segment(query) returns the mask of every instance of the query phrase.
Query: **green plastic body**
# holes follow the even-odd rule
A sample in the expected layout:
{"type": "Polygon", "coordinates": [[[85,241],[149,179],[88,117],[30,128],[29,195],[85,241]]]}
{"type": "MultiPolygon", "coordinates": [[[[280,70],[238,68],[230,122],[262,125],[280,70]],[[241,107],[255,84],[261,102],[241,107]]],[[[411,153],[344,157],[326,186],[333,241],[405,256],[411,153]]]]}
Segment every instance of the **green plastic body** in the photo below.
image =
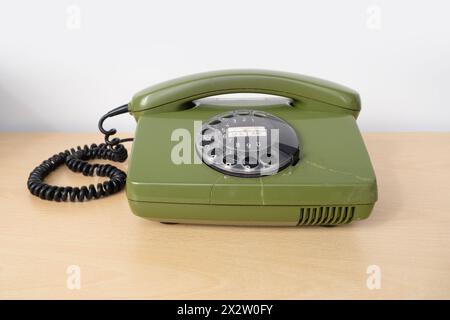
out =
{"type": "Polygon", "coordinates": [[[205,73],[177,79],[143,90],[135,95],[129,105],[130,111],[137,120],[137,127],[129,164],[126,192],[132,210],[136,215],[157,221],[165,222],[248,225],[294,226],[299,225],[331,225],[342,224],[368,217],[377,199],[376,178],[356,122],[360,107],[360,100],[357,93],[342,86],[314,78],[288,73],[254,70],[233,70],[205,73]],[[295,130],[300,140],[301,153],[299,162],[274,175],[257,178],[245,178],[228,176],[214,170],[202,163],[196,163],[194,143],[194,121],[204,121],[218,114],[234,109],[254,109],[266,111],[288,122],[295,130]],[[233,101],[229,106],[213,104],[194,104],[194,100],[219,94],[246,92],[274,94],[290,98],[290,103],[254,104],[244,101],[233,101]],[[171,157],[174,146],[181,142],[172,138],[174,131],[181,128],[190,135],[190,163],[175,164],[171,157]]]}

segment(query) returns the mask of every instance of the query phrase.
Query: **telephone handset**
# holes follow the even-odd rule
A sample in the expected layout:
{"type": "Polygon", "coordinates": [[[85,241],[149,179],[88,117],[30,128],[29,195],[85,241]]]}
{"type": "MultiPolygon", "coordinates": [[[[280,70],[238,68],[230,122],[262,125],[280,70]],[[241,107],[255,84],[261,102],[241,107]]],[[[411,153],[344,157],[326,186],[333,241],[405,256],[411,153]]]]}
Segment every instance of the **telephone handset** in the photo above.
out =
{"type": "Polygon", "coordinates": [[[139,92],[134,96],[130,104],[130,111],[138,118],[142,113],[149,112],[171,111],[182,110],[193,106],[192,101],[210,96],[233,93],[260,93],[286,97],[292,99],[292,106],[307,110],[311,107],[317,111],[344,111],[356,116],[360,110],[359,94],[350,89],[331,82],[307,76],[285,72],[254,70],[228,70],[203,73],[180,78],[153,86],[139,92]]]}
{"type": "Polygon", "coordinates": [[[150,87],[135,94],[130,102],[107,113],[99,120],[99,129],[105,136],[105,142],[63,151],[46,160],[31,172],[27,185],[31,193],[43,199],[58,201],[81,201],[100,198],[117,192],[125,187],[130,207],[136,215],[160,222],[250,225],[336,225],[368,217],[377,198],[376,179],[365,147],[355,121],[360,111],[360,98],[355,91],[331,82],[292,73],[258,70],[227,70],[203,73],[179,78],[150,87]],[[107,118],[129,112],[136,118],[137,126],[127,175],[123,171],[109,164],[93,164],[86,162],[94,158],[122,162],[127,159],[127,151],[122,143],[133,139],[110,138],[116,133],[115,129],[106,130],[102,124],[107,118]],[[109,180],[99,184],[80,187],[51,186],[44,182],[45,177],[64,162],[73,171],[88,175],[107,176],[109,180]],[[283,100],[247,100],[237,99],[223,103],[216,103],[205,98],[230,93],[262,93],[288,98],[283,100]]]}

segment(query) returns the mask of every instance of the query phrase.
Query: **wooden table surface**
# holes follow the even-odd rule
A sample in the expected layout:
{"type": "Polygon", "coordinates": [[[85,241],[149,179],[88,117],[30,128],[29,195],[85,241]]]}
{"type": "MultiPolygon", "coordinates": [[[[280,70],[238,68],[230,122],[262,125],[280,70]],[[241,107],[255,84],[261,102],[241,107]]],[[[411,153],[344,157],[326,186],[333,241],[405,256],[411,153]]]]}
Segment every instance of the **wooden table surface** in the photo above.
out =
{"type": "MultiPolygon", "coordinates": [[[[371,133],[363,135],[378,178],[379,198],[371,218],[336,228],[312,227],[290,228],[203,226],[193,225],[165,225],[138,218],[131,213],[124,192],[104,199],[82,203],[60,203],[44,201],[30,195],[26,187],[29,171],[49,156],[68,147],[101,140],[102,136],[94,134],[60,134],[0,133],[0,298],[59,298],[68,299],[91,298],[147,298],[151,299],[232,298],[273,298],[277,299],[330,298],[450,298],[450,133],[371,133]],[[368,277],[373,277],[371,266],[380,269],[380,289],[366,286],[368,277]],[[72,287],[78,278],[81,288],[72,287]]],[[[71,172],[63,166],[48,178],[49,183],[79,185],[97,182],[98,178],[85,177],[71,172]]]]}

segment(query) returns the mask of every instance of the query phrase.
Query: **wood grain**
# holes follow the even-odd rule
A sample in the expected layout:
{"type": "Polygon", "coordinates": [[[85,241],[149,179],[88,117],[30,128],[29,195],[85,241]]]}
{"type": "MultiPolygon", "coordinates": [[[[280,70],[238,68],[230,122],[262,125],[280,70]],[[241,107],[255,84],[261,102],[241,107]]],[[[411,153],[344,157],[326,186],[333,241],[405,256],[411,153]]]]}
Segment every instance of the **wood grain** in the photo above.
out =
{"type": "MultiPolygon", "coordinates": [[[[450,298],[450,133],[372,133],[363,135],[378,177],[379,200],[371,217],[367,220],[336,228],[310,227],[294,228],[232,227],[181,225],[165,225],[148,221],[134,216],[129,209],[124,193],[100,200],[83,203],[51,203],[31,196],[26,189],[26,180],[31,169],[57,151],[86,142],[101,141],[101,136],[92,134],[52,134],[0,133],[0,298],[57,298],[68,299],[91,298],[147,298],[151,299],[180,298],[244,298],[302,299],[307,298],[400,298],[450,298]],[[66,285],[68,265],[78,265],[81,269],[81,290],[69,290],[66,285]],[[371,264],[381,267],[381,289],[369,290],[366,285],[367,269],[371,264]]],[[[63,167],[49,177],[51,183],[78,185],[86,184],[97,180],[72,173],[63,167]]]]}

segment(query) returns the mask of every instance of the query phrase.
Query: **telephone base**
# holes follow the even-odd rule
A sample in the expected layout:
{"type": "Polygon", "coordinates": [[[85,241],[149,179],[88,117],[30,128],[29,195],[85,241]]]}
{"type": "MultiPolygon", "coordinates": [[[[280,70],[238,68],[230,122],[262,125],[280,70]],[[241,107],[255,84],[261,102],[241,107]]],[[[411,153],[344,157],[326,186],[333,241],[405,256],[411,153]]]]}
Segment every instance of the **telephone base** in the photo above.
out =
{"type": "Polygon", "coordinates": [[[317,206],[258,206],[252,205],[244,206],[228,205],[194,204],[156,203],[129,200],[129,203],[133,213],[139,216],[150,220],[167,224],[203,224],[224,225],[247,226],[334,226],[348,224],[353,221],[367,218],[370,214],[375,204],[341,205],[317,206]]]}

